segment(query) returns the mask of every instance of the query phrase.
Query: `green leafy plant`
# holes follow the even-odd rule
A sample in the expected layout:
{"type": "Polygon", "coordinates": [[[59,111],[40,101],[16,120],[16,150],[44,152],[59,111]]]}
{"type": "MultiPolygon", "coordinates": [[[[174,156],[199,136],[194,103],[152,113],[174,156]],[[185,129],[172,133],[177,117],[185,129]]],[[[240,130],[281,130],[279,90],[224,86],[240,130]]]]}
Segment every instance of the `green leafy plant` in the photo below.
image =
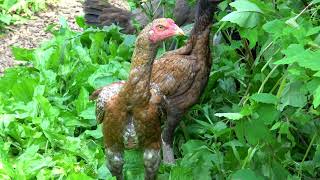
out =
{"type": "Polygon", "coordinates": [[[41,47],[36,49],[25,49],[13,47],[13,52],[17,60],[27,61],[31,66],[8,68],[0,81],[0,97],[1,101],[0,110],[0,144],[1,148],[0,169],[0,178],[5,179],[11,178],[18,179],[49,178],[48,177],[62,178],[66,177],[72,179],[81,177],[86,178],[92,177],[101,178],[111,177],[105,166],[103,147],[101,141],[102,135],[100,126],[97,127],[94,111],[94,103],[89,101],[89,92],[111,82],[126,79],[130,63],[127,61],[131,58],[133,44],[136,36],[120,34],[118,28],[114,26],[102,29],[87,29],[80,33],[71,31],[67,26],[66,20],[61,19],[62,27],[56,30],[52,27],[51,31],[55,37],[47,42],[43,43],[41,47]]]}
{"type": "Polygon", "coordinates": [[[24,21],[27,18],[33,15],[33,14],[45,9],[48,2],[49,3],[54,3],[55,0],[0,0],[0,30],[6,26],[16,23],[24,21]]]}
{"type": "MultiPolygon", "coordinates": [[[[238,0],[230,4],[232,13],[220,12],[217,17],[221,21],[216,24],[216,29],[222,32],[227,39],[227,43],[214,47],[214,63],[207,89],[202,98],[202,104],[194,107],[186,117],[186,128],[181,136],[176,138],[178,148],[183,141],[187,145],[195,138],[200,140],[211,153],[219,157],[211,161],[211,175],[218,179],[296,179],[319,178],[319,115],[318,82],[319,42],[319,21],[317,17],[319,13],[319,2],[315,1],[304,4],[300,1],[277,1],[277,3],[251,0],[238,0]],[[240,38],[233,41],[234,33],[239,33],[240,38]]],[[[226,8],[223,1],[218,7],[226,8]]],[[[188,157],[182,154],[182,160],[188,157]]]]}

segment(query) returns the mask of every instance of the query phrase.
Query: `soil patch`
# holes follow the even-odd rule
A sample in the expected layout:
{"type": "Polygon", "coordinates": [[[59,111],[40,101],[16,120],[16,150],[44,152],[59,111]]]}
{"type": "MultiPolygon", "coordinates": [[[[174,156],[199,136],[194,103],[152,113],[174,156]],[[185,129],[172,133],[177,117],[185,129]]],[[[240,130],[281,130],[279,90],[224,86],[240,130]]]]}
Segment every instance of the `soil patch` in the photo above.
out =
{"type": "Polygon", "coordinates": [[[71,28],[75,30],[80,30],[75,21],[75,17],[83,14],[82,0],[61,0],[58,4],[48,7],[47,12],[42,12],[36,15],[30,20],[23,24],[11,26],[10,25],[9,30],[4,36],[0,37],[0,74],[6,68],[20,63],[14,60],[11,51],[11,46],[17,46],[25,48],[34,48],[38,46],[42,42],[47,39],[51,39],[51,34],[44,31],[50,24],[59,22],[59,17],[63,16],[66,18],[71,28]]]}

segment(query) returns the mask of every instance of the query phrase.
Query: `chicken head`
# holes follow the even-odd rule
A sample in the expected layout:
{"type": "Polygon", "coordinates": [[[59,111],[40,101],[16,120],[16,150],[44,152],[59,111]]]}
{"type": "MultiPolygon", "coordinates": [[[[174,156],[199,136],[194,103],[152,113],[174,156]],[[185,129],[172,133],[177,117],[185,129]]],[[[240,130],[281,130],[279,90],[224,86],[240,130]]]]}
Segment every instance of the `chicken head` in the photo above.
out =
{"type": "Polygon", "coordinates": [[[151,29],[149,32],[149,39],[152,43],[156,43],[164,40],[175,35],[184,35],[184,33],[182,29],[178,27],[172,19],[168,18],[161,18],[154,20],[152,24],[151,29]]]}

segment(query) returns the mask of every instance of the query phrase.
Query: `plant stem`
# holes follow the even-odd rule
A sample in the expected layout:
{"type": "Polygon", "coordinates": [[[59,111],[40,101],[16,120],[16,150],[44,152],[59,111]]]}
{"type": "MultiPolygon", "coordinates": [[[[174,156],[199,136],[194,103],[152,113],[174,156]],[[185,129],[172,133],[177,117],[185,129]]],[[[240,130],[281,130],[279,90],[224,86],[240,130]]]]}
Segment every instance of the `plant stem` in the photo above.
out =
{"type": "Polygon", "coordinates": [[[258,62],[260,59],[260,58],[267,49],[271,47],[271,44],[272,46],[275,40],[271,41],[263,50],[262,49],[256,58],[254,62],[252,67],[251,68],[252,70],[254,66],[255,67],[258,63],[258,62]]]}
{"type": "Polygon", "coordinates": [[[279,88],[276,96],[279,98],[280,98],[280,95],[281,97],[283,91],[286,84],[286,74],[284,75],[279,88]]]}
{"type": "Polygon", "coordinates": [[[258,91],[258,93],[261,93],[263,90],[264,86],[269,79],[273,73],[277,68],[279,65],[276,65],[270,72],[264,80],[261,85],[258,91]]]}
{"type": "Polygon", "coordinates": [[[278,80],[270,91],[269,93],[273,93],[273,92],[280,83],[282,81],[283,77],[282,75],[282,77],[278,79],[278,80]]]}
{"type": "Polygon", "coordinates": [[[246,101],[247,101],[249,96],[248,97],[249,91],[250,89],[252,84],[250,83],[248,86],[246,91],[244,95],[240,101],[238,105],[242,105],[240,104],[245,105],[246,101]]]}
{"type": "Polygon", "coordinates": [[[302,160],[300,164],[299,172],[299,176],[301,179],[302,171],[302,165],[304,162],[307,156],[308,155],[312,145],[315,139],[317,134],[315,132],[310,142],[308,147],[302,160]]]}
{"type": "MultiPolygon", "coordinates": [[[[271,57],[263,67],[261,70],[261,72],[263,72],[273,59],[273,57],[271,57]]],[[[281,50],[279,48],[278,50],[273,53],[276,54],[281,50]]]]}

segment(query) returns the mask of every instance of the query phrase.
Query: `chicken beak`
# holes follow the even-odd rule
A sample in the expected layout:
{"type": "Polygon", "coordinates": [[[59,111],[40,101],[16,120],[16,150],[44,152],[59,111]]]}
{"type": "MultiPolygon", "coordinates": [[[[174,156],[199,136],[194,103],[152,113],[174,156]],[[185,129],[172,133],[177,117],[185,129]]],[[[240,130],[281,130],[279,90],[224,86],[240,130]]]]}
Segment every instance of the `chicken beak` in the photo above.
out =
{"type": "Polygon", "coordinates": [[[176,35],[180,35],[185,36],[185,34],[183,30],[179,27],[177,26],[175,29],[175,33],[176,35]]]}

